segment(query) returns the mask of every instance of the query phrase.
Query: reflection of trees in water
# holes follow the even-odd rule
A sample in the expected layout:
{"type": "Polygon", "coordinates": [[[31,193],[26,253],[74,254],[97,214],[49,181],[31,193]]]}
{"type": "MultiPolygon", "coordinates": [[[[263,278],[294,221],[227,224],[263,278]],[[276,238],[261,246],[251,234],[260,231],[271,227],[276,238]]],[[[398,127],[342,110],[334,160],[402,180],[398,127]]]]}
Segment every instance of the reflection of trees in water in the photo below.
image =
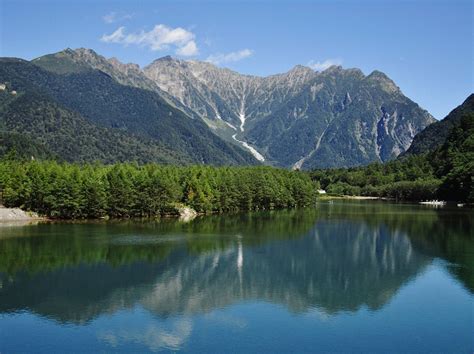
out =
{"type": "Polygon", "coordinates": [[[321,206],[319,215],[320,219],[361,221],[373,226],[385,224],[390,232],[402,232],[408,236],[415,250],[430,257],[437,257],[449,262],[448,269],[470,292],[474,293],[474,232],[474,213],[472,209],[448,208],[435,209],[423,206],[415,206],[407,204],[390,204],[383,202],[353,202],[326,204],[321,206]]]}
{"type": "MultiPolygon", "coordinates": [[[[3,287],[0,293],[0,312],[28,309],[61,321],[84,322],[100,314],[139,304],[160,316],[206,312],[244,300],[260,300],[283,304],[293,311],[305,311],[311,308],[317,308],[327,313],[356,310],[363,305],[375,310],[386,304],[403,284],[420,272],[431,258],[416,251],[402,228],[389,226],[384,223],[355,218],[343,220],[326,215],[325,209],[321,207],[319,221],[315,222],[315,215],[306,218],[301,214],[276,214],[264,221],[251,217],[235,216],[223,221],[218,218],[210,218],[216,225],[212,228],[207,220],[203,230],[194,225],[171,227],[168,232],[173,238],[161,244],[159,239],[149,242],[157,234],[156,229],[148,233],[140,228],[118,226],[113,232],[108,227],[99,235],[94,227],[86,226],[90,233],[78,232],[72,243],[59,247],[58,252],[68,247],[77,259],[66,258],[65,266],[50,270],[34,268],[41,260],[22,260],[23,265],[31,264],[32,268],[2,276],[3,287]],[[87,254],[88,244],[104,246],[97,259],[87,254]],[[126,262],[114,264],[106,252],[122,254],[126,262]],[[161,255],[155,259],[143,256],[161,249],[161,255]],[[132,261],[135,250],[138,256],[132,261]],[[289,232],[297,228],[299,232],[289,232]]],[[[8,240],[29,243],[44,242],[43,237],[22,237],[8,240]]],[[[61,243],[59,236],[52,239],[51,244],[61,243]]],[[[47,257],[47,246],[43,245],[44,254],[40,257],[47,257]]],[[[20,248],[24,254],[28,248],[23,244],[20,248]]],[[[16,248],[12,245],[8,245],[9,251],[16,248]]]]}
{"type": "Polygon", "coordinates": [[[199,218],[190,223],[183,223],[165,219],[158,222],[146,222],[132,221],[67,224],[42,224],[8,229],[0,228],[0,272],[11,274],[21,271],[32,273],[85,264],[95,264],[106,263],[116,266],[140,261],[155,262],[166,258],[173,249],[185,242],[188,253],[195,254],[225,249],[231,246],[235,235],[239,234],[247,236],[244,241],[248,246],[282,238],[298,237],[307,232],[314,224],[318,211],[313,210],[296,210],[273,212],[240,214],[228,216],[214,216],[199,218]]]}

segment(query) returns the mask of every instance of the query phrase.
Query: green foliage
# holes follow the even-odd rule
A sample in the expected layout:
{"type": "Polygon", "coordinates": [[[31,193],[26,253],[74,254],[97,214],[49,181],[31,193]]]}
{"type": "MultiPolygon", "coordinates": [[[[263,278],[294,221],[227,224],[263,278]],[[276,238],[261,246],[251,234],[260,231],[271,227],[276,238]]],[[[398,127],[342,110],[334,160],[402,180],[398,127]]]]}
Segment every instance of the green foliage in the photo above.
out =
{"type": "Polygon", "coordinates": [[[176,205],[185,204],[203,213],[245,210],[264,210],[282,208],[305,207],[313,204],[316,197],[316,187],[307,174],[268,167],[219,167],[201,166],[183,167],[156,165],[121,164],[111,165],[89,164],[82,165],[53,162],[23,162],[4,160],[0,165],[0,186],[3,190],[3,201],[6,206],[18,207],[51,217],[69,219],[111,217],[117,218],[132,217],[150,217],[174,212],[176,205]]]}
{"type": "Polygon", "coordinates": [[[474,112],[470,112],[463,114],[458,126],[453,128],[447,140],[443,146],[432,154],[431,157],[437,167],[437,174],[440,176],[445,176],[444,181],[440,189],[440,196],[446,199],[466,200],[472,202],[474,201],[474,112]]]}
{"type": "Polygon", "coordinates": [[[384,164],[376,163],[363,167],[344,169],[316,170],[310,173],[311,177],[315,180],[320,181],[322,188],[327,190],[328,193],[340,195],[361,195],[393,198],[399,200],[421,200],[434,198],[441,181],[435,176],[433,167],[425,156],[412,156],[401,161],[397,160],[388,162],[384,164]]]}
{"type": "Polygon", "coordinates": [[[34,158],[45,159],[49,159],[56,158],[56,155],[54,154],[44,145],[35,141],[24,134],[1,132],[0,130],[0,156],[9,159],[30,159],[34,158]]]}

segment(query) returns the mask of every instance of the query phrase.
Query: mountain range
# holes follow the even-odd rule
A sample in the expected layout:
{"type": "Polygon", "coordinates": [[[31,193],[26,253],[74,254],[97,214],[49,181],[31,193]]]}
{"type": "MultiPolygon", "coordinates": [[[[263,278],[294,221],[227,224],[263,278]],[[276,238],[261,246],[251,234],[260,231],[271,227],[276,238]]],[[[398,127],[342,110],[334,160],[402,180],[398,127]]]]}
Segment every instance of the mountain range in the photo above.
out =
{"type": "Polygon", "coordinates": [[[74,50],[68,49],[29,61],[13,58],[0,58],[0,83],[6,86],[0,93],[0,128],[3,142],[12,147],[20,134],[43,149],[60,158],[70,161],[100,161],[105,162],[130,161],[193,164],[237,165],[262,163],[287,168],[346,167],[393,159],[407,150],[416,134],[435,121],[431,115],[405,96],[391,79],[377,70],[366,76],[361,70],[333,66],[321,72],[299,65],[285,73],[264,77],[245,75],[205,62],[163,57],[142,68],[135,64],[124,64],[114,58],[107,59],[91,50],[82,48],[74,50]]]}

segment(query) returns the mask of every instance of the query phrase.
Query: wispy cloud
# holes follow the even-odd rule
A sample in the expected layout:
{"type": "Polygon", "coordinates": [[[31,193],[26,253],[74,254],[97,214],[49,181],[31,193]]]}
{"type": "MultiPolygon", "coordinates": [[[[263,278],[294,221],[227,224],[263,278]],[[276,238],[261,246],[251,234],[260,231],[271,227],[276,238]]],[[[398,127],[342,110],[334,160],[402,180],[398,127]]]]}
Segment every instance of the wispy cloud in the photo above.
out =
{"type": "Polygon", "coordinates": [[[253,55],[254,51],[249,49],[243,49],[243,50],[232,52],[225,54],[220,53],[211,55],[205,60],[208,62],[218,65],[224,63],[235,62],[249,57],[253,55]]]}
{"type": "Polygon", "coordinates": [[[334,65],[341,65],[343,60],[339,59],[327,59],[323,61],[316,61],[312,60],[307,63],[307,67],[308,66],[314,70],[318,71],[322,71],[325,70],[334,65]]]}
{"type": "Polygon", "coordinates": [[[105,34],[101,37],[101,41],[108,43],[114,43],[121,44],[126,46],[131,45],[136,45],[148,48],[153,51],[168,50],[174,48],[177,55],[186,56],[192,56],[198,54],[198,48],[195,39],[195,34],[180,27],[172,28],[162,24],[157,24],[151,31],[141,31],[133,33],[126,33],[126,29],[123,25],[109,35],[105,34]]]}
{"type": "Polygon", "coordinates": [[[185,45],[177,49],[176,52],[177,55],[186,56],[191,56],[199,54],[197,53],[199,52],[196,44],[195,41],[191,40],[185,45]]]}
{"type": "Polygon", "coordinates": [[[119,13],[114,11],[103,16],[102,19],[105,23],[110,24],[130,19],[134,16],[131,14],[123,13],[119,13]]]}
{"type": "Polygon", "coordinates": [[[166,349],[166,350],[177,351],[181,349],[192,333],[193,323],[188,320],[176,320],[167,327],[163,325],[150,325],[136,330],[122,329],[110,330],[99,332],[97,336],[99,340],[107,344],[113,348],[131,343],[144,345],[150,350],[154,352],[166,349]]]}

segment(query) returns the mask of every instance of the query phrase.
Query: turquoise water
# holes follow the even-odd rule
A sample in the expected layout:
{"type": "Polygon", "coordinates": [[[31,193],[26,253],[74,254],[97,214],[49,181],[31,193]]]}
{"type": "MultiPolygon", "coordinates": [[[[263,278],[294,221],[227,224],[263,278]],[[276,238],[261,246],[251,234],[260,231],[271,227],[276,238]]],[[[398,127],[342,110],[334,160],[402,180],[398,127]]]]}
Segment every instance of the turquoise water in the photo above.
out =
{"type": "Polygon", "coordinates": [[[378,202],[335,202],[318,204],[316,209],[204,217],[188,223],[166,220],[160,222],[140,221],[43,224],[20,226],[11,225],[0,227],[0,352],[150,352],[163,351],[208,352],[469,352],[473,352],[474,270],[474,216],[471,210],[445,208],[439,209],[415,205],[397,205],[378,202]]]}

